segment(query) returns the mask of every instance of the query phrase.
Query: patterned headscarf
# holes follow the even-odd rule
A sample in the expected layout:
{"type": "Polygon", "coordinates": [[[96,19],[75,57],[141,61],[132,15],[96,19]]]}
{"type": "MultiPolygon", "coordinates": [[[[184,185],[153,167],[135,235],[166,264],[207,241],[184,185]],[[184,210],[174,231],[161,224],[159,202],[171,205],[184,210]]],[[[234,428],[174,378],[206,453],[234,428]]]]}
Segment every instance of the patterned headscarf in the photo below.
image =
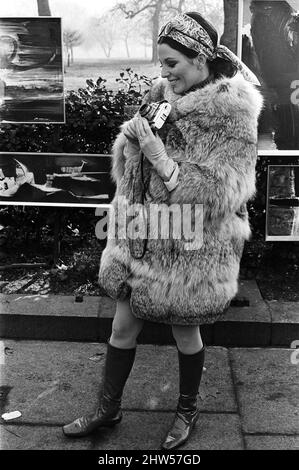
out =
{"type": "Polygon", "coordinates": [[[230,61],[241,73],[246,80],[256,85],[260,85],[259,81],[253,72],[231,51],[227,47],[222,45],[218,45],[215,47],[211,37],[204,27],[200,25],[197,21],[186,14],[178,14],[161,28],[159,35],[159,39],[163,37],[169,37],[189,49],[206,56],[209,61],[217,58],[221,58],[230,61]]]}

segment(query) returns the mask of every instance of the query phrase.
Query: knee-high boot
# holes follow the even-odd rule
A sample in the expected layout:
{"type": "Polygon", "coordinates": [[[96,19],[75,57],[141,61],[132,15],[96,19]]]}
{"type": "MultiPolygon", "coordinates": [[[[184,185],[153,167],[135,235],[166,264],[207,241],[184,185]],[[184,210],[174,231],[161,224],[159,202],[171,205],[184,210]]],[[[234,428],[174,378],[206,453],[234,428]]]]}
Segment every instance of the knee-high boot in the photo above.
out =
{"type": "Polygon", "coordinates": [[[104,382],[102,388],[99,405],[94,413],[81,417],[69,424],[63,426],[63,433],[69,437],[84,437],[100,427],[111,427],[120,422],[122,418],[121,405],[121,400],[124,387],[133,365],[135,357],[136,348],[130,349],[120,349],[113,346],[108,343],[106,358],[104,377],[104,382]]]}
{"type": "Polygon", "coordinates": [[[204,361],[204,347],[199,352],[191,355],[184,354],[178,351],[179,365],[179,376],[180,384],[179,389],[180,393],[175,417],[171,427],[165,439],[162,444],[161,448],[167,450],[177,448],[187,441],[199,416],[199,411],[197,407],[197,396],[201,379],[204,361]]]}

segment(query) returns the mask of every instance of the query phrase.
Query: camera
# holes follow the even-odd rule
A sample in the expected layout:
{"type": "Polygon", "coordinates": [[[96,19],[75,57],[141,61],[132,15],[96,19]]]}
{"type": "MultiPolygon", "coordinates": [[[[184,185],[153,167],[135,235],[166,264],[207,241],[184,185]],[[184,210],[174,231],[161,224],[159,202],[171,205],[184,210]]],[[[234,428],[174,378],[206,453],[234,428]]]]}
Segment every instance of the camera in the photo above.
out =
{"type": "Polygon", "coordinates": [[[171,109],[171,105],[165,99],[163,101],[147,104],[142,105],[139,110],[139,114],[143,117],[147,119],[149,123],[153,130],[161,129],[170,113],[171,109]]]}

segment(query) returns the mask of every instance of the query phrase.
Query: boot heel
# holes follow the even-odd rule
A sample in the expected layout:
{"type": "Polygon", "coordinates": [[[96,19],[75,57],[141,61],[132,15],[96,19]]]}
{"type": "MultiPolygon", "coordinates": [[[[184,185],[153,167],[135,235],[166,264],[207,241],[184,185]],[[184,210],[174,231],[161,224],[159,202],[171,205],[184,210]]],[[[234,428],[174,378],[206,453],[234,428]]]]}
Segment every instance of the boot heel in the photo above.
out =
{"type": "Polygon", "coordinates": [[[70,437],[83,437],[93,432],[102,427],[107,428],[112,428],[120,422],[122,418],[122,414],[116,415],[115,418],[108,418],[103,414],[99,415],[97,414],[84,416],[63,427],[63,432],[65,436],[70,437]]]}
{"type": "Polygon", "coordinates": [[[111,423],[107,422],[107,423],[102,425],[102,427],[112,428],[116,425],[120,423],[122,420],[122,416],[118,417],[120,418],[114,419],[116,420],[109,422],[111,423]]]}

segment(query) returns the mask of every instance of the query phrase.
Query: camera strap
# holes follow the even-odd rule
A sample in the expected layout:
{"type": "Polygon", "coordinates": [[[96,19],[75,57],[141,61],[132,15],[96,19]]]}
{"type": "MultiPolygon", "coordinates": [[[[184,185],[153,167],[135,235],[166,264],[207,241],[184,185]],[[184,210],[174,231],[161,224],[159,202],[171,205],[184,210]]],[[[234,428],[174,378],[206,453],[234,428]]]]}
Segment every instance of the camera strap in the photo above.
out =
{"type": "MultiPolygon", "coordinates": [[[[142,207],[142,212],[144,216],[145,209],[144,205],[146,197],[146,186],[144,174],[144,156],[142,152],[140,156],[133,183],[132,195],[132,199],[134,204],[140,204],[142,207]]],[[[134,238],[129,236],[129,249],[132,257],[136,259],[142,259],[145,254],[147,246],[147,236],[144,238],[134,238]]],[[[147,230],[147,220],[145,216],[143,218],[143,222],[145,224],[145,229],[147,230]]]]}

